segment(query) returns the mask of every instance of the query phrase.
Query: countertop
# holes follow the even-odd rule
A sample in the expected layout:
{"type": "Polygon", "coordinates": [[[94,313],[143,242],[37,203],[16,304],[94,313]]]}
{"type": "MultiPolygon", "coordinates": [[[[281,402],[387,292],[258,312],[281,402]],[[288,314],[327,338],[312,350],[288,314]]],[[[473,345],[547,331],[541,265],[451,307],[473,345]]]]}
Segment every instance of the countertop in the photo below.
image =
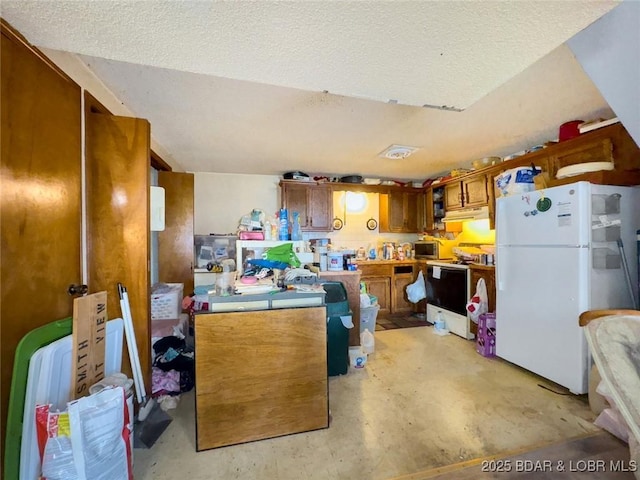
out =
{"type": "Polygon", "coordinates": [[[377,260],[356,260],[356,264],[361,266],[368,265],[401,265],[403,264],[412,265],[418,262],[418,259],[393,260],[381,260],[375,259],[377,260]]]}
{"type": "Polygon", "coordinates": [[[361,275],[362,272],[358,270],[349,271],[347,270],[328,270],[324,271],[317,272],[320,277],[332,276],[333,275],[361,275]]]}
{"type": "Polygon", "coordinates": [[[471,269],[486,270],[492,271],[495,270],[495,265],[487,265],[473,263],[468,265],[471,269]]]}

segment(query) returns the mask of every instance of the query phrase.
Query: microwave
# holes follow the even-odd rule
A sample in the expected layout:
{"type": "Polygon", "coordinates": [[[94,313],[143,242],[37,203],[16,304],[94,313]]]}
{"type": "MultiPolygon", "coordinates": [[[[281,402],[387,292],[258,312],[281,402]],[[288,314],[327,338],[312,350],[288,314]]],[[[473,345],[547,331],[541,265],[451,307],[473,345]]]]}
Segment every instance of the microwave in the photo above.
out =
{"type": "Polygon", "coordinates": [[[449,255],[444,255],[444,251],[443,253],[440,242],[436,241],[418,241],[414,243],[415,258],[420,259],[426,259],[435,260],[447,258],[452,257],[449,255]]]}

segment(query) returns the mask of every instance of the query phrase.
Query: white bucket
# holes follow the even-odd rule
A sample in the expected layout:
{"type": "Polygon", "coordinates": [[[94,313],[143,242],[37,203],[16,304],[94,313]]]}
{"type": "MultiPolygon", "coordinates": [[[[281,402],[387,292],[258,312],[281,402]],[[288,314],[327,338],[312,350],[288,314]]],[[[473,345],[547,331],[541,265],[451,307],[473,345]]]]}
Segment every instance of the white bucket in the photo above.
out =
{"type": "Polygon", "coordinates": [[[328,252],[327,256],[328,258],[328,271],[343,271],[343,254],[340,252],[328,252]]]}

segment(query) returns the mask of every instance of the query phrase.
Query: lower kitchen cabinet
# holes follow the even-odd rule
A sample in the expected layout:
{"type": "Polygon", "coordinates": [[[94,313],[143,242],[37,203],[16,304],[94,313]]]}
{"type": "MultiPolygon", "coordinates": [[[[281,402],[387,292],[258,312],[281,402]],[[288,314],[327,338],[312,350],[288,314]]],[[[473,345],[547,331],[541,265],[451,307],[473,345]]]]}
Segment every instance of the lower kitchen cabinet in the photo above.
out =
{"type": "Polygon", "coordinates": [[[403,312],[412,312],[415,305],[408,300],[406,292],[406,287],[414,281],[413,265],[399,265],[394,267],[393,286],[392,292],[393,291],[391,311],[394,313],[403,312]]]}
{"type": "MultiPolygon", "coordinates": [[[[488,312],[496,312],[496,295],[495,272],[495,266],[475,265],[470,265],[470,277],[471,295],[475,294],[478,281],[482,278],[484,279],[486,285],[488,300],[488,312]]],[[[471,327],[472,333],[476,334],[477,326],[475,323],[471,322],[471,327]]]]}
{"type": "Polygon", "coordinates": [[[389,314],[391,310],[391,276],[383,277],[364,277],[363,275],[362,280],[366,286],[368,293],[377,297],[380,308],[378,315],[385,314],[389,314]]]}
{"type": "Polygon", "coordinates": [[[409,301],[406,295],[406,287],[415,280],[416,267],[414,262],[398,262],[376,263],[372,262],[368,264],[365,262],[358,264],[358,269],[362,271],[361,281],[366,285],[367,292],[377,297],[380,308],[378,315],[402,312],[413,312],[415,305],[409,301]]]}

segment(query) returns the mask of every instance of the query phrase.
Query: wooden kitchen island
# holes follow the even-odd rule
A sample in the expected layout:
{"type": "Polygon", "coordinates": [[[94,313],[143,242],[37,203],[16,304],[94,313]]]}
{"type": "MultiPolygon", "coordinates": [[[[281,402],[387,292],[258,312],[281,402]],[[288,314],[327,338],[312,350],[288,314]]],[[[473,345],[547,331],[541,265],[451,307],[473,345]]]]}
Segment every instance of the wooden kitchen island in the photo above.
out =
{"type": "Polygon", "coordinates": [[[195,335],[196,444],[197,451],[329,427],[327,359],[327,319],[325,306],[196,314],[194,323],[195,335]]]}

